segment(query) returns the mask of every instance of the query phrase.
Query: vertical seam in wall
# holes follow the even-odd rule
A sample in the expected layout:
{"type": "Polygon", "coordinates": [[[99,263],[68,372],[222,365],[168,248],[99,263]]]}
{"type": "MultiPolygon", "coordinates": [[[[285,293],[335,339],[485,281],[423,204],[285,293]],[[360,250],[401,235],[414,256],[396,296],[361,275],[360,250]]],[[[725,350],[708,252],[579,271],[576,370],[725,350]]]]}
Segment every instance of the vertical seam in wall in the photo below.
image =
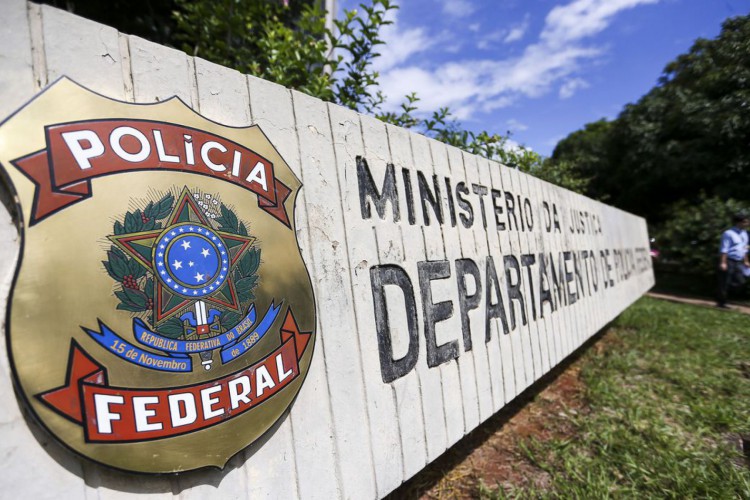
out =
{"type": "MultiPolygon", "coordinates": [[[[248,456],[248,447],[244,447],[242,451],[242,457],[243,463],[241,467],[242,469],[242,473],[246,487],[245,492],[245,498],[249,498],[247,492],[249,485],[250,480],[248,476],[248,471],[247,462],[251,456],[248,456]]],[[[250,100],[251,100],[249,83],[246,75],[243,75],[245,82],[245,88],[247,93],[248,105],[248,110],[250,123],[253,123],[253,118],[250,106],[250,100]]],[[[283,425],[283,421],[279,420],[279,426],[276,432],[280,431],[281,426],[283,425]]],[[[295,467],[295,471],[294,476],[296,476],[296,464],[295,467]]],[[[297,493],[298,498],[300,493],[297,493]]]]}
{"type": "Polygon", "coordinates": [[[32,64],[32,71],[35,87],[35,91],[38,91],[47,85],[47,69],[44,42],[42,13],[41,6],[35,3],[27,2],[27,13],[29,28],[31,46],[32,64]]]}
{"type": "Polygon", "coordinates": [[[90,462],[81,462],[81,479],[83,483],[83,493],[82,497],[86,500],[93,499],[99,499],[100,498],[98,486],[92,483],[91,478],[97,478],[98,475],[95,469],[92,469],[97,466],[90,462]],[[90,495],[92,490],[93,490],[94,495],[90,495]]]}
{"type": "MultiPolygon", "coordinates": [[[[377,494],[377,480],[375,476],[375,463],[373,451],[372,438],[370,432],[371,427],[369,411],[367,403],[367,385],[365,381],[364,361],[362,355],[362,346],[360,340],[359,331],[354,337],[355,338],[359,360],[360,374],[362,377],[362,385],[364,398],[361,402],[365,411],[365,419],[367,443],[370,459],[373,485],[377,494]]],[[[331,110],[331,104],[326,104],[328,117],[329,127],[334,145],[333,149],[334,159],[337,187],[340,193],[342,193],[342,188],[338,165],[338,156],[336,151],[334,133],[331,110]]],[[[347,259],[350,256],[349,239],[346,222],[344,200],[344,196],[340,196],[339,201],[341,208],[342,219],[341,222],[345,230],[343,236],[344,243],[347,259]]],[[[350,276],[349,291],[353,299],[355,297],[353,284],[354,280],[354,263],[349,262],[350,276]]],[[[355,299],[351,301],[354,318],[355,326],[359,326],[359,315],[355,299]]],[[[359,126],[360,138],[362,138],[361,129],[359,126]]]]}
{"type": "MultiPolygon", "coordinates": [[[[503,374],[503,383],[504,405],[507,405],[517,394],[517,387],[515,363],[515,358],[512,347],[512,340],[508,336],[508,346],[511,350],[510,355],[510,370],[513,382],[513,391],[506,391],[504,372],[503,374]]],[[[496,164],[497,170],[497,176],[499,179],[499,184],[498,188],[504,196],[505,191],[502,178],[502,168],[505,168],[499,162],[496,164]]],[[[500,342],[500,338],[506,335],[498,324],[498,348],[500,352],[502,363],[502,358],[503,350],[500,342]]],[[[503,242],[498,233],[498,245],[500,253],[499,256],[501,262],[504,253],[503,242]]],[[[498,301],[502,302],[503,299],[501,287],[498,291],[498,301]]],[[[508,236],[507,245],[510,247],[510,231],[506,229],[508,236]]],[[[510,248],[506,249],[510,252],[510,248]]]]}
{"type": "MultiPolygon", "coordinates": [[[[522,337],[522,341],[526,338],[528,346],[531,363],[531,381],[529,382],[528,370],[524,371],[525,375],[524,380],[524,390],[532,385],[536,378],[535,358],[532,339],[531,338],[531,326],[529,322],[524,325],[522,320],[518,327],[522,337]],[[523,333],[525,326],[526,334],[523,333]]],[[[520,179],[520,172],[518,168],[515,168],[511,176],[511,182],[512,188],[518,195],[521,191],[520,179]],[[513,182],[514,178],[516,182],[513,182]]],[[[518,243],[518,255],[522,255],[523,251],[523,247],[522,238],[526,238],[524,232],[519,230],[517,225],[516,235],[518,243]]],[[[521,304],[519,304],[522,313],[521,318],[525,315],[528,319],[529,313],[526,300],[521,304]]],[[[519,269],[519,285],[523,280],[523,273],[519,269]]],[[[523,217],[522,208],[521,206],[520,216],[523,217]]]]}
{"type": "MultiPolygon", "coordinates": [[[[398,417],[398,403],[393,385],[394,384],[387,384],[390,389],[393,402],[398,434],[399,450],[402,462],[402,478],[401,482],[403,482],[404,462],[404,454],[400,419],[398,417]]],[[[373,223],[372,228],[375,241],[377,260],[378,264],[382,264],[381,259],[381,247],[376,228],[376,227],[373,223]]],[[[367,151],[366,141],[361,118],[360,119],[360,125],[362,129],[363,150],[367,151]]],[[[388,492],[386,492],[381,496],[385,496],[388,492]]]]}
{"type": "MultiPolygon", "coordinates": [[[[296,493],[298,499],[301,498],[301,493],[299,481],[299,467],[297,463],[297,454],[296,449],[297,443],[294,434],[294,428],[291,408],[287,410],[288,414],[289,424],[292,446],[293,460],[295,472],[294,476],[296,493]]],[[[293,125],[296,129],[296,117],[292,100],[291,99],[291,91],[287,90],[289,95],[293,118],[293,125]]],[[[298,158],[301,165],[301,160],[299,150],[299,144],[297,144],[297,148],[298,158]]],[[[250,101],[250,96],[247,97],[250,101]]],[[[296,234],[294,239],[297,239],[296,234]]]]}
{"type": "MultiPolygon", "coordinates": [[[[478,423],[482,423],[481,407],[480,402],[481,395],[479,389],[479,385],[478,381],[479,375],[477,372],[476,361],[475,362],[476,354],[476,350],[472,349],[471,363],[474,374],[474,383],[476,390],[476,401],[478,419],[478,423]]],[[[463,177],[468,184],[469,178],[467,174],[463,151],[456,148],[460,152],[461,164],[463,168],[463,177]]],[[[471,239],[474,242],[474,255],[478,255],[476,238],[474,229],[472,230],[471,239]]],[[[476,223],[477,218],[475,214],[474,223],[476,223]]],[[[473,429],[467,429],[467,433],[471,431],[473,429]]],[[[470,331],[469,335],[471,335],[470,331]]]]}
{"type": "MultiPolygon", "coordinates": [[[[538,319],[531,316],[531,310],[536,307],[532,302],[528,316],[533,319],[533,324],[536,329],[536,341],[539,352],[539,373],[534,372],[534,383],[544,374],[544,355],[542,352],[542,337],[540,331],[541,323],[538,319]]],[[[519,177],[522,181],[521,186],[527,197],[531,198],[531,190],[529,186],[529,180],[527,174],[520,171],[518,173],[519,177]]],[[[527,230],[523,232],[526,239],[526,245],[529,251],[537,245],[532,243],[530,234],[531,230],[527,226],[527,230]]],[[[525,219],[526,215],[523,206],[521,209],[521,214],[525,219]]],[[[532,328],[532,322],[529,320],[529,332],[532,328]]],[[[547,358],[549,361],[549,350],[547,353],[547,358]]],[[[576,290],[578,290],[578,283],[576,283],[576,290]]],[[[533,286],[530,282],[530,287],[533,286]]],[[[532,211],[532,217],[534,216],[532,211]]],[[[528,271],[526,275],[528,277],[528,271]]]]}
{"type": "Polygon", "coordinates": [[[192,107],[196,112],[200,113],[200,101],[198,85],[197,78],[197,72],[195,62],[195,58],[185,55],[187,60],[188,70],[188,76],[190,83],[190,95],[192,107]]]}
{"type": "MultiPolygon", "coordinates": [[[[380,244],[378,241],[378,233],[375,229],[375,224],[372,224],[371,228],[372,232],[372,236],[375,241],[375,259],[379,265],[380,263],[380,244]]],[[[375,465],[375,451],[373,447],[372,453],[373,453],[372,465],[375,476],[375,493],[379,496],[383,496],[379,490],[378,479],[378,469],[375,465]]],[[[359,133],[362,138],[362,151],[366,153],[367,147],[365,144],[365,134],[362,122],[362,117],[358,115],[357,120],[359,123],[359,133]]],[[[398,441],[401,447],[401,431],[399,428],[398,441]]],[[[372,427],[369,428],[370,436],[370,442],[372,442],[372,427]]],[[[367,411],[367,415],[370,416],[370,409],[368,404],[367,411]]],[[[396,413],[396,423],[398,427],[398,413],[396,413]]],[[[364,370],[364,358],[363,360],[362,370],[364,370]]],[[[362,358],[362,353],[360,350],[360,358],[362,358]]],[[[394,411],[397,411],[395,404],[394,406],[394,411]]],[[[367,384],[365,384],[365,390],[367,390],[367,384]]],[[[372,416],[368,418],[372,420],[372,416]]]]}
{"type": "MultiPolygon", "coordinates": [[[[444,224],[440,224],[439,227],[440,228],[441,240],[443,251],[443,256],[447,261],[447,251],[445,241],[444,224]]],[[[428,139],[428,147],[430,162],[433,167],[433,174],[434,172],[435,162],[431,144],[428,139]]],[[[446,189],[446,196],[451,198],[452,193],[446,189]]],[[[447,203],[450,200],[446,200],[447,203]]],[[[442,199],[441,202],[442,205],[442,199]]],[[[444,219],[445,222],[445,216],[444,219]]]]}
{"type": "MultiPolygon", "coordinates": [[[[459,361],[460,355],[453,360],[456,364],[456,371],[458,375],[459,389],[461,393],[461,402],[463,408],[463,387],[461,371],[459,361]]],[[[451,167],[450,158],[447,145],[444,145],[443,148],[445,152],[446,163],[448,167],[448,171],[450,176],[452,177],[453,171],[451,167]]],[[[461,413],[462,414],[463,430],[464,428],[463,435],[465,435],[468,433],[467,428],[467,420],[465,410],[464,408],[461,413]]],[[[456,227],[457,234],[460,238],[459,232],[458,221],[456,227]]],[[[447,254],[447,247],[446,250],[446,261],[448,257],[447,254]]],[[[460,242],[459,247],[460,249],[460,242]]]]}
{"type": "MultiPolygon", "coordinates": [[[[424,409],[424,396],[422,388],[422,377],[418,370],[414,369],[414,374],[416,375],[418,394],[420,399],[419,402],[419,408],[422,419],[423,441],[425,462],[420,469],[424,467],[428,462],[429,452],[427,444],[426,421],[424,409]]],[[[399,229],[404,247],[404,260],[406,260],[406,251],[403,231],[403,227],[399,224],[399,229]]],[[[404,464],[404,478],[412,477],[406,475],[405,462],[404,464]]],[[[417,309],[417,314],[418,318],[422,312],[417,309]]],[[[417,322],[417,330],[419,327],[419,322],[417,322]]],[[[441,389],[442,391],[442,384],[441,389]]]]}
{"type": "MultiPolygon", "coordinates": [[[[398,410],[399,408],[395,385],[392,382],[390,385],[392,390],[394,405],[396,409],[396,416],[398,421],[399,439],[401,444],[402,466],[402,476],[401,483],[407,477],[405,452],[404,448],[403,435],[398,410]]],[[[388,158],[391,164],[394,164],[394,171],[395,169],[395,163],[393,159],[389,130],[387,125],[383,122],[383,128],[386,139],[388,154],[388,158]]],[[[401,265],[406,259],[406,254],[402,226],[400,222],[397,226],[401,238],[401,244],[402,260],[401,265]]],[[[421,384],[418,373],[417,375],[417,381],[418,391],[421,396],[421,384]]],[[[424,427],[424,417],[421,425],[424,427]]],[[[421,410],[422,403],[420,400],[420,412],[421,410]]]]}
{"type": "MultiPolygon", "coordinates": [[[[528,335],[527,335],[529,344],[532,362],[532,381],[526,387],[530,386],[541,376],[537,374],[536,366],[537,362],[534,352],[532,334],[532,321],[527,322],[528,335]]],[[[518,181],[517,191],[519,194],[524,192],[522,175],[524,175],[517,167],[516,172],[516,178],[518,181]]],[[[519,242],[519,246],[524,246],[520,239],[523,238],[526,242],[527,248],[529,244],[526,228],[518,233],[519,242]]],[[[528,305],[528,299],[523,304],[523,311],[526,315],[527,319],[531,317],[531,309],[528,305]]],[[[523,274],[522,270],[519,270],[519,284],[523,283],[523,274]]],[[[520,216],[524,218],[523,210],[523,206],[520,207],[520,216]]],[[[518,255],[523,255],[523,249],[519,248],[521,253],[518,255]]],[[[539,346],[540,351],[539,354],[541,357],[541,347],[539,346]]],[[[541,368],[541,359],[538,362],[541,368]]]]}
{"type": "MultiPolygon", "coordinates": [[[[442,409],[443,407],[443,420],[446,439],[444,443],[441,444],[441,451],[447,450],[448,436],[448,427],[447,408],[447,404],[444,395],[444,391],[445,387],[443,383],[443,367],[448,365],[441,365],[437,367],[438,372],[440,379],[440,384],[441,398],[443,402],[442,409]]],[[[425,254],[426,252],[426,236],[424,227],[422,227],[422,231],[423,241],[425,245],[425,254]]],[[[428,464],[429,462],[429,448],[428,450],[428,464]]],[[[428,256],[426,256],[426,260],[430,260],[428,256]]],[[[441,233],[442,235],[442,228],[441,233]]]]}
{"type": "MultiPolygon", "coordinates": [[[[425,464],[429,463],[430,456],[428,442],[426,419],[424,405],[424,393],[422,389],[422,381],[421,376],[418,370],[414,370],[417,376],[420,399],[420,403],[423,422],[423,428],[425,459],[425,464]]],[[[412,165],[416,166],[411,134],[409,131],[407,134],[412,165]]],[[[427,249],[423,224],[421,227],[421,231],[423,238],[423,258],[427,261],[427,249]]],[[[440,392],[441,401],[443,401],[443,409],[444,407],[444,401],[442,395],[442,379],[439,367],[436,372],[440,382],[440,392]]],[[[403,231],[402,233],[402,241],[403,239],[403,231]]],[[[423,316],[423,323],[425,320],[423,316]]]]}
{"type": "MultiPolygon", "coordinates": [[[[543,318],[539,317],[534,319],[537,326],[537,337],[540,349],[540,356],[544,359],[542,351],[542,345],[546,343],[547,357],[547,371],[544,370],[543,361],[539,362],[543,372],[538,376],[540,377],[551,370],[552,364],[551,351],[549,341],[549,336],[547,332],[546,323],[543,318]],[[545,343],[542,342],[540,330],[542,328],[544,329],[545,343]]],[[[529,244],[529,249],[541,247],[536,239],[537,231],[533,231],[531,235],[527,235],[527,240],[529,244]]],[[[530,177],[528,174],[525,178],[527,191],[531,196],[531,186],[530,177]]],[[[539,197],[539,190],[535,189],[535,196],[539,197]]],[[[535,226],[540,221],[534,221],[535,226]]],[[[539,206],[539,199],[537,199],[537,206],[539,206]]],[[[534,215],[533,208],[532,210],[532,219],[534,215]]],[[[538,295],[540,290],[536,290],[538,295]]],[[[541,315],[541,307],[539,312],[541,315]]],[[[537,229],[541,229],[539,226],[537,229]]]]}
{"type": "MultiPolygon", "coordinates": [[[[485,270],[486,268],[486,261],[492,253],[492,247],[490,243],[490,223],[488,222],[484,232],[487,251],[487,256],[485,256],[485,270]]],[[[494,387],[493,376],[489,362],[489,348],[487,350],[488,342],[485,342],[484,346],[487,353],[488,361],[488,368],[490,375],[491,388],[494,387]]],[[[500,370],[500,380],[501,384],[498,392],[502,392],[502,400],[505,401],[505,394],[504,390],[505,384],[502,370],[500,370]]],[[[491,414],[493,414],[503,406],[502,404],[498,405],[494,398],[494,391],[492,391],[493,406],[491,414]]],[[[489,180],[490,198],[492,195],[492,188],[493,190],[491,171],[487,168],[487,175],[489,180]]],[[[476,161],[478,177],[481,182],[480,168],[482,168],[478,160],[476,161]]],[[[500,356],[499,341],[500,330],[498,327],[498,337],[497,341],[498,345],[498,356],[500,356]]],[[[490,167],[489,162],[485,163],[485,167],[490,167]]],[[[489,294],[489,288],[484,293],[489,294]]],[[[489,283],[484,283],[486,287],[489,283]]]]}
{"type": "Polygon", "coordinates": [[[248,75],[242,75],[244,76],[246,91],[247,89],[248,101],[248,115],[250,124],[255,124],[255,121],[252,108],[250,84],[248,75]]]}
{"type": "Polygon", "coordinates": [[[119,46],[120,52],[123,81],[124,91],[126,100],[133,102],[135,101],[134,94],[134,84],[132,76],[132,66],[130,52],[129,37],[123,33],[118,33],[119,46]]]}
{"type": "MultiPolygon", "coordinates": [[[[327,362],[325,354],[325,340],[319,328],[317,334],[321,342],[321,348],[318,356],[322,356],[325,378],[327,394],[327,406],[333,434],[332,439],[333,444],[335,475],[337,482],[337,490],[341,498],[342,486],[342,481],[340,467],[339,463],[340,453],[338,449],[338,442],[332,408],[331,401],[331,393],[328,375],[327,362]]],[[[298,157],[300,161],[300,180],[304,187],[304,169],[302,165],[302,151],[299,130],[300,125],[296,115],[294,92],[287,89],[292,106],[292,110],[297,147],[298,157]]],[[[308,248],[312,249],[312,227],[310,223],[309,212],[305,206],[305,216],[307,223],[307,240],[308,248]]],[[[316,310],[316,326],[320,326],[319,319],[319,315],[316,310]]],[[[309,267],[311,274],[317,275],[313,266],[309,267]]]]}
{"type": "MultiPolygon", "coordinates": [[[[294,434],[294,431],[291,418],[291,408],[289,408],[285,411],[285,415],[279,426],[288,425],[290,434],[291,444],[290,451],[292,455],[291,460],[291,467],[293,467],[293,473],[296,498],[300,499],[299,479],[299,475],[297,471],[296,454],[294,434]]],[[[248,93],[248,104],[250,112],[250,119],[253,124],[256,118],[253,116],[251,104],[252,94],[250,87],[249,79],[247,75],[245,75],[245,79],[248,93]]],[[[244,467],[246,476],[248,471],[248,467],[244,467]]]]}

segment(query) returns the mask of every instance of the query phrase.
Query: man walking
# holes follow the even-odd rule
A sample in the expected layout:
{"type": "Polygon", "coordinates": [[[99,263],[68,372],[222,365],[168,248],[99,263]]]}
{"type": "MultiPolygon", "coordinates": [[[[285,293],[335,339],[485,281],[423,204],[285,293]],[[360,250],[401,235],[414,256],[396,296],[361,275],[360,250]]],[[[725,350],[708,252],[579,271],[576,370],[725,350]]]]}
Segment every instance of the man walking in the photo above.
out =
{"type": "Polygon", "coordinates": [[[733,216],[733,226],[722,234],[720,245],[720,258],[718,278],[718,288],[717,307],[727,308],[727,296],[730,288],[741,286],[745,281],[745,269],[750,266],[748,259],[748,234],[746,230],[750,223],[750,216],[742,210],[733,216]]]}

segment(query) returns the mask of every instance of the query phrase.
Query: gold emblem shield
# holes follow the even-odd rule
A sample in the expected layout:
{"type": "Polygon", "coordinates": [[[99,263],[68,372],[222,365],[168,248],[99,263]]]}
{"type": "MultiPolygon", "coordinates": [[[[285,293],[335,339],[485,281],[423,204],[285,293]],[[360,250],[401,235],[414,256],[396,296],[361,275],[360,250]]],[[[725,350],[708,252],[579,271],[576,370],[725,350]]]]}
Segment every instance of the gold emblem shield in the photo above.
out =
{"type": "Polygon", "coordinates": [[[100,96],[63,77],[0,124],[0,162],[3,176],[15,195],[20,215],[21,251],[8,306],[6,333],[10,360],[18,390],[40,423],[68,448],[99,463],[125,470],[150,473],[180,472],[208,466],[223,467],[230,458],[265,434],[287,411],[299,391],[310,366],[315,338],[315,307],[311,283],[296,240],[294,205],[301,183],[259,127],[233,128],[204,119],[176,97],[157,104],[132,104],[100,96]]]}

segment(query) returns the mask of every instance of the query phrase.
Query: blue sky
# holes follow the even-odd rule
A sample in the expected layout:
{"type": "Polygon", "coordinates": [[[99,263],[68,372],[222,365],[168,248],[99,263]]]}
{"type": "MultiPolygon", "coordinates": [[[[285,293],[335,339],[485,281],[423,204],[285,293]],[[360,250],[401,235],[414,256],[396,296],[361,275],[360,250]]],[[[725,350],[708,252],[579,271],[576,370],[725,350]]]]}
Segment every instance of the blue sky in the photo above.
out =
{"type": "MultiPolygon", "coordinates": [[[[615,118],[625,104],[635,101],[653,86],[667,63],[687,51],[697,37],[714,38],[719,32],[722,21],[728,17],[750,13],[750,0],[401,0],[391,25],[384,28],[385,47],[379,49],[382,55],[375,64],[381,75],[381,85],[388,98],[386,109],[396,109],[405,93],[418,92],[421,110],[431,111],[448,105],[467,129],[504,133],[510,129],[513,140],[545,155],[549,155],[558,141],[587,123],[602,118],[615,118]]],[[[359,1],[339,0],[339,8],[354,8],[359,1]]]]}

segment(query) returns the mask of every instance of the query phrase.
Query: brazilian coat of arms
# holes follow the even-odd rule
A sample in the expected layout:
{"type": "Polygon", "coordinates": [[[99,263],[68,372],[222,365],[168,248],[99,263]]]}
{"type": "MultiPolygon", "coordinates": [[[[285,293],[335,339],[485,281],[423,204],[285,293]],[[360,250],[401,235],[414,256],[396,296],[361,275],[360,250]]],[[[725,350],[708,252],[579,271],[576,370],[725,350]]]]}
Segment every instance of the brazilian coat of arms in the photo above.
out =
{"type": "Polygon", "coordinates": [[[68,448],[97,462],[124,470],[156,473],[189,470],[207,466],[223,467],[227,460],[267,432],[292,404],[310,367],[315,335],[315,310],[311,284],[297,244],[294,221],[294,201],[301,184],[259,127],[232,128],[204,119],[176,98],[154,105],[138,105],[107,99],[62,77],[0,125],[0,172],[16,196],[22,246],[12,290],[6,327],[9,353],[17,387],[39,422],[68,448]]]}

